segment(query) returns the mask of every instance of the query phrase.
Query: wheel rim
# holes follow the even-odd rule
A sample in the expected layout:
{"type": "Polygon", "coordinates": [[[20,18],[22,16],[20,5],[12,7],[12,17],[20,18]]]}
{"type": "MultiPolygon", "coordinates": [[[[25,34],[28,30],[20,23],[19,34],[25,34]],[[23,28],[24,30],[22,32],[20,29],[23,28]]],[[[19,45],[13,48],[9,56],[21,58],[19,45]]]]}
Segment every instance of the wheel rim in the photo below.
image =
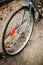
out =
{"type": "MultiPolygon", "coordinates": [[[[8,54],[13,55],[14,53],[14,55],[21,51],[25,46],[27,43],[27,42],[29,39],[30,38],[33,26],[33,17],[32,15],[32,20],[29,33],[27,36],[27,39],[24,41],[22,46],[20,47],[18,48],[20,49],[16,49],[18,50],[11,52],[13,51],[6,50],[6,47],[5,49],[8,54]]],[[[26,12],[26,14],[29,14],[27,12],[26,12]]],[[[16,19],[17,21],[17,17],[18,17],[17,15],[16,19]]],[[[9,26],[13,28],[15,27],[9,26]]],[[[7,32],[11,30],[11,29],[6,32],[9,33],[7,32]]],[[[21,44],[16,45],[19,46],[21,44]]],[[[19,15],[20,17],[20,14],[19,15]]],[[[13,24],[12,23],[12,25],[13,25],[13,24]]],[[[6,33],[6,35],[7,35],[7,34],[6,33]]],[[[5,37],[6,37],[6,36],[5,35],[5,37]]],[[[18,41],[17,40],[17,42],[18,42],[18,41]]],[[[19,40],[19,42],[20,42],[20,41],[19,40]]],[[[4,46],[5,48],[5,45],[4,46]]],[[[27,15],[26,15],[26,16],[27,16],[27,15]]]]}

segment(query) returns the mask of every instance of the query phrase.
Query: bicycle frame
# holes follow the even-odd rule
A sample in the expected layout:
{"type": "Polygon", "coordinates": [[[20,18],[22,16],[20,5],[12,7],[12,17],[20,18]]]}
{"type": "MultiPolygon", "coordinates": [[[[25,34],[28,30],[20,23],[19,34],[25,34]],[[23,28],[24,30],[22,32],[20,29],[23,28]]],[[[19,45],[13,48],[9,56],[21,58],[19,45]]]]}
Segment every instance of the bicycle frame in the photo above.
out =
{"type": "MultiPolygon", "coordinates": [[[[41,17],[43,18],[43,12],[42,14],[38,7],[36,2],[34,1],[36,0],[31,0],[31,1],[38,12],[41,17]]],[[[43,5],[42,6],[43,8],[43,5]]]]}
{"type": "MultiPolygon", "coordinates": [[[[34,12],[34,7],[36,8],[37,11],[38,11],[40,17],[43,18],[43,13],[41,13],[41,10],[39,8],[36,2],[35,2],[35,0],[31,0],[31,1],[27,2],[27,4],[25,4],[24,6],[29,6],[30,9],[31,9],[31,12],[33,12],[33,14],[36,13],[34,12]],[[35,6],[33,7],[33,6],[35,6]]],[[[41,9],[43,7],[43,5],[41,5],[41,9]]]]}

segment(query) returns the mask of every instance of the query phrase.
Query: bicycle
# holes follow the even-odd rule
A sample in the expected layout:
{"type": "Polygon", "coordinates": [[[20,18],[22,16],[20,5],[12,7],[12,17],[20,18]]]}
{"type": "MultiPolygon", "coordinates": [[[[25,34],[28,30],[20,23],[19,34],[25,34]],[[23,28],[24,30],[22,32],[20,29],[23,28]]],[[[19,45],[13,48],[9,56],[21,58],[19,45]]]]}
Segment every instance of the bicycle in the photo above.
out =
{"type": "Polygon", "coordinates": [[[43,12],[41,12],[40,8],[43,7],[43,3],[42,5],[43,1],[42,3],[43,0],[39,0],[41,1],[41,7],[38,7],[38,4],[34,1],[36,0],[32,0],[28,2],[25,4],[21,6],[23,7],[21,7],[15,12],[14,12],[8,21],[4,30],[2,40],[2,47],[5,54],[9,56],[13,56],[19,53],[24,49],[27,44],[28,40],[29,41],[32,34],[34,23],[35,19],[35,15],[34,8],[38,11],[40,17],[43,18],[43,12]],[[22,17],[21,18],[21,16],[22,16],[22,17]]]}

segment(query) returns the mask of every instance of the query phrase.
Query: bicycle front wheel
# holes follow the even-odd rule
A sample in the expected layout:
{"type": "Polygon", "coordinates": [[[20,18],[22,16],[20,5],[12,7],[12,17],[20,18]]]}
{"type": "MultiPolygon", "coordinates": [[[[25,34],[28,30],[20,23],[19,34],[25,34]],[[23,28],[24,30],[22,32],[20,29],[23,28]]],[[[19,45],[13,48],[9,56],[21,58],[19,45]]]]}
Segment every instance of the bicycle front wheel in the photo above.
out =
{"type": "Polygon", "coordinates": [[[2,46],[3,50],[6,55],[11,56],[18,54],[19,52],[23,50],[23,49],[26,45],[31,36],[33,28],[33,24],[34,20],[33,14],[29,12],[29,8],[27,7],[23,7],[19,9],[14,13],[13,14],[10,19],[9,19],[7,24],[4,30],[2,41],[2,46]]]}

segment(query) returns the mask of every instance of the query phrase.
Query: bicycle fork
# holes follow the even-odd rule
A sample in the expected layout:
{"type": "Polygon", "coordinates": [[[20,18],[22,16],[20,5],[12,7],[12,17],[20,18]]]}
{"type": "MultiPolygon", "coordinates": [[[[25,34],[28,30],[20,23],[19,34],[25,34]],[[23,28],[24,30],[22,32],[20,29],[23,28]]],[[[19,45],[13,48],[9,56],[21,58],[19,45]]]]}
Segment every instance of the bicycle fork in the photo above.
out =
{"type": "Polygon", "coordinates": [[[29,5],[28,17],[26,22],[26,26],[25,27],[24,32],[26,32],[28,25],[30,21],[32,9],[33,7],[32,6],[32,2],[30,2],[29,5]]]}

